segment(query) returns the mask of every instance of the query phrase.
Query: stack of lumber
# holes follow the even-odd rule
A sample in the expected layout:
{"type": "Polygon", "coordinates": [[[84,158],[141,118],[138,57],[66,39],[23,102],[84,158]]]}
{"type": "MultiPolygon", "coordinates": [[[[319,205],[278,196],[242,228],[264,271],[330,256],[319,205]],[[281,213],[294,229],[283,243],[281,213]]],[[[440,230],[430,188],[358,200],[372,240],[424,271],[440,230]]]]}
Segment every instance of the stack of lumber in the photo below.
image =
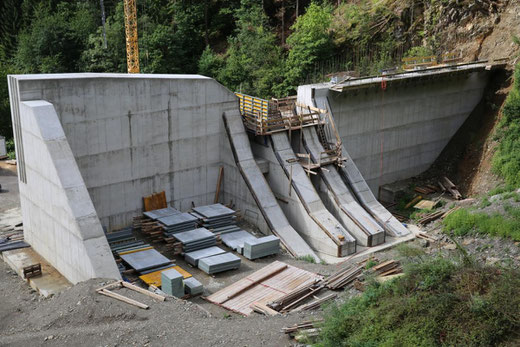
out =
{"type": "Polygon", "coordinates": [[[215,234],[204,228],[199,228],[194,230],[173,234],[173,237],[181,243],[183,252],[190,252],[214,246],[216,245],[216,238],[215,234]]]}
{"type": "Polygon", "coordinates": [[[395,260],[389,260],[381,263],[371,268],[372,271],[382,277],[402,272],[402,268],[400,266],[400,262],[395,260]]]}
{"type": "Polygon", "coordinates": [[[307,311],[316,309],[320,307],[321,307],[321,305],[327,301],[334,299],[337,295],[338,294],[332,293],[330,294],[325,296],[321,298],[317,298],[317,299],[307,304],[300,306],[293,311],[307,311]]]}
{"type": "Polygon", "coordinates": [[[198,263],[198,268],[208,274],[213,274],[222,272],[234,269],[238,269],[240,267],[241,259],[230,252],[217,255],[201,259],[198,263]]]}
{"type": "Polygon", "coordinates": [[[283,296],[266,305],[274,310],[279,312],[284,313],[288,312],[294,309],[300,305],[308,298],[313,296],[319,292],[320,290],[324,288],[324,283],[320,280],[316,280],[305,285],[301,287],[289,292],[283,296]]]}
{"type": "Polygon", "coordinates": [[[347,267],[337,272],[329,277],[325,280],[325,284],[330,290],[335,290],[343,288],[351,283],[360,277],[363,268],[360,266],[356,266],[354,267],[347,267]]]}
{"type": "Polygon", "coordinates": [[[426,195],[428,195],[437,192],[437,187],[436,187],[432,185],[426,185],[424,186],[419,186],[414,188],[415,191],[421,194],[426,195]]]}
{"type": "Polygon", "coordinates": [[[426,215],[420,219],[418,221],[419,224],[424,225],[429,223],[437,219],[443,219],[450,214],[462,207],[458,206],[451,209],[445,212],[443,211],[437,211],[426,215]]]}
{"type": "Polygon", "coordinates": [[[201,206],[193,208],[192,215],[196,216],[202,220],[202,226],[210,230],[215,233],[220,234],[224,234],[241,230],[236,225],[236,220],[235,211],[219,203],[205,206],[201,206]]]}
{"type": "Polygon", "coordinates": [[[292,327],[288,327],[282,328],[282,332],[288,335],[298,341],[309,338],[310,337],[314,337],[318,335],[321,330],[319,326],[323,321],[323,319],[312,321],[307,321],[297,324],[293,325],[292,327]]]}

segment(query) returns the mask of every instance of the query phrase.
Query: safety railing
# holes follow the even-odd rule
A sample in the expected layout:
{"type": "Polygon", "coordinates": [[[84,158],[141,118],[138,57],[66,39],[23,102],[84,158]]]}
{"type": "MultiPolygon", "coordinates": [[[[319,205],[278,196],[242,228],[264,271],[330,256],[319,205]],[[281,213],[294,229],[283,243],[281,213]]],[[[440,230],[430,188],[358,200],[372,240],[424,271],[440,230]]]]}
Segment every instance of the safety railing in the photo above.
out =
{"type": "Polygon", "coordinates": [[[296,99],[292,97],[280,99],[267,100],[239,93],[235,93],[239,99],[239,105],[245,126],[248,130],[253,132],[257,135],[266,135],[278,132],[296,130],[304,127],[322,124],[319,111],[314,111],[304,114],[296,113],[296,99]]]}

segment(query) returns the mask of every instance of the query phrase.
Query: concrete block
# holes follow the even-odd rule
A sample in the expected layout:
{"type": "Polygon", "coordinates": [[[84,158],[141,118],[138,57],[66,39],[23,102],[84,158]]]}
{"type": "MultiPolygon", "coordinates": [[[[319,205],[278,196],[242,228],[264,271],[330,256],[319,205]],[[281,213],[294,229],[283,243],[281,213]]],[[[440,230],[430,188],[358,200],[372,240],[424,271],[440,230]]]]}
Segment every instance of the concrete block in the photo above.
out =
{"type": "Polygon", "coordinates": [[[183,275],[174,269],[170,269],[161,272],[161,290],[167,294],[167,295],[171,295],[179,298],[184,296],[183,275]]]}

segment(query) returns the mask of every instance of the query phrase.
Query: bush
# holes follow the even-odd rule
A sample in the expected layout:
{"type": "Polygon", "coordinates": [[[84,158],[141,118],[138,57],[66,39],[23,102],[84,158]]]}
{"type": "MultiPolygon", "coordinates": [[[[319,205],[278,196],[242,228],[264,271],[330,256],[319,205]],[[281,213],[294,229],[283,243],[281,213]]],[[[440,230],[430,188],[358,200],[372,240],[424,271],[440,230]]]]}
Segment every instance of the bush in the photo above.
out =
{"type": "Polygon", "coordinates": [[[471,346],[493,346],[505,341],[513,335],[520,327],[520,296],[516,295],[520,287],[520,271],[512,269],[500,271],[496,268],[479,266],[475,264],[463,265],[449,259],[434,258],[426,262],[412,264],[405,268],[405,276],[379,285],[376,281],[369,284],[363,294],[342,304],[331,306],[326,313],[318,343],[319,346],[429,346],[448,345],[471,346]]]}

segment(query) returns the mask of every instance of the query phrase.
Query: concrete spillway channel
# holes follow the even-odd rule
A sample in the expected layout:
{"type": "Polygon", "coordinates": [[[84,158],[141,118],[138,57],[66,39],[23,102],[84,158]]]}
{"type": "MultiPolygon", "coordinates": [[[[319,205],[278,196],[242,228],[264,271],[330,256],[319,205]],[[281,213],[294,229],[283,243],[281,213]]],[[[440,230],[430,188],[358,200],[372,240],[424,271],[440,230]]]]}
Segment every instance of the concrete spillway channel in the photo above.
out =
{"type": "MultiPolygon", "coordinates": [[[[338,171],[346,184],[350,187],[360,203],[365,209],[384,229],[390,235],[396,237],[401,237],[410,233],[408,229],[401,224],[385,207],[380,204],[373,194],[368,185],[344,146],[342,146],[342,156],[347,159],[343,162],[343,167],[339,168],[338,171]]],[[[322,98],[316,98],[315,101],[317,107],[331,111],[330,105],[326,97],[322,98]]],[[[331,113],[331,121],[334,121],[334,115],[331,113]]]]}
{"type": "MultiPolygon", "coordinates": [[[[322,181],[325,188],[322,197],[328,202],[327,205],[332,213],[342,224],[356,239],[359,244],[365,246],[375,246],[385,242],[385,230],[360,206],[337,170],[335,164],[323,165],[319,171],[319,175],[315,176],[317,181],[322,181]]],[[[314,163],[318,163],[321,153],[325,151],[319,140],[315,127],[303,128],[303,143],[306,150],[314,163]]]]}
{"type": "Polygon", "coordinates": [[[270,161],[276,169],[269,173],[269,182],[272,189],[279,198],[285,201],[281,206],[291,223],[299,232],[302,236],[316,251],[336,257],[340,257],[354,253],[356,249],[356,240],[326,208],[305,171],[299,163],[289,142],[287,134],[285,132],[270,135],[270,148],[256,146],[263,152],[264,158],[270,161]],[[271,149],[271,154],[266,153],[271,149]]]}
{"type": "Polygon", "coordinates": [[[274,234],[279,237],[285,247],[293,256],[298,257],[310,256],[318,263],[320,260],[317,255],[289,223],[267,183],[252,154],[248,137],[245,131],[242,119],[238,112],[231,112],[223,115],[225,127],[236,164],[240,172],[269,227],[274,234]]]}

